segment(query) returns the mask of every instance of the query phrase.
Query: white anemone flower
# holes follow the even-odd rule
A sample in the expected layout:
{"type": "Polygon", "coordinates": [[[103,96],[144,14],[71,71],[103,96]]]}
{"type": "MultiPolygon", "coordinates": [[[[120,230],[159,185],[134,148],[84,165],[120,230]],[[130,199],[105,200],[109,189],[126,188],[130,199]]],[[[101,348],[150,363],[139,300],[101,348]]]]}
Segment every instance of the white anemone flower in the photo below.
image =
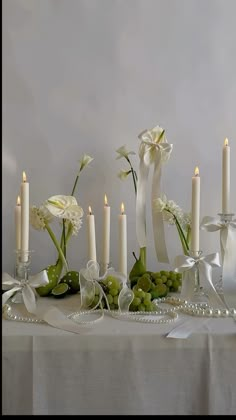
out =
{"type": "Polygon", "coordinates": [[[119,159],[123,157],[127,159],[129,155],[135,155],[135,152],[133,151],[128,151],[126,147],[126,145],[121,146],[118,150],[117,148],[116,152],[118,153],[118,155],[116,159],[119,159]]]}
{"type": "Polygon", "coordinates": [[[30,222],[31,226],[37,230],[44,230],[46,226],[46,223],[50,223],[52,219],[52,216],[46,207],[43,206],[37,207],[35,205],[30,208],[30,222]]]}

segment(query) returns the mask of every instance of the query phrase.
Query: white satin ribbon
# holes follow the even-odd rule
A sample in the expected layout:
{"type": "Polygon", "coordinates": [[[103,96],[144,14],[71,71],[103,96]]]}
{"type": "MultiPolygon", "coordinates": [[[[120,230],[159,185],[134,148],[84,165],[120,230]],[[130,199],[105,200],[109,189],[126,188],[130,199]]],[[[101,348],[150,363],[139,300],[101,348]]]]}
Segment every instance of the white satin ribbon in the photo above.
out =
{"type": "Polygon", "coordinates": [[[184,274],[182,281],[181,293],[181,297],[187,300],[191,300],[194,296],[195,280],[195,270],[198,269],[199,271],[200,282],[202,286],[204,291],[207,294],[210,306],[215,307],[220,307],[224,306],[224,305],[220,297],[216,291],[212,281],[212,267],[220,267],[219,254],[216,253],[205,256],[201,256],[197,258],[193,258],[189,256],[183,255],[175,257],[174,265],[175,271],[179,272],[184,274]]]}
{"type": "Polygon", "coordinates": [[[126,283],[127,279],[122,273],[117,272],[112,268],[108,269],[103,276],[99,276],[99,272],[100,268],[98,263],[94,261],[90,260],[87,264],[86,268],[80,269],[80,284],[81,304],[82,308],[85,307],[91,306],[94,300],[96,286],[99,290],[99,299],[96,305],[92,309],[96,309],[100,305],[102,298],[104,298],[108,309],[110,311],[109,301],[108,303],[107,297],[100,283],[103,280],[109,275],[116,277],[120,282],[122,286],[121,290],[118,297],[118,307],[120,311],[128,311],[129,306],[133,299],[133,292],[128,288],[126,283]]]}
{"type": "Polygon", "coordinates": [[[3,290],[8,289],[2,296],[2,305],[6,304],[6,303],[14,294],[18,292],[22,294],[23,301],[28,312],[34,314],[39,318],[43,320],[48,324],[56,328],[75,333],[80,333],[86,331],[82,326],[82,328],[77,324],[71,320],[63,313],[57,308],[52,306],[47,309],[41,309],[36,306],[36,299],[37,293],[35,289],[41,286],[43,286],[49,283],[47,272],[48,271],[44,270],[39,273],[33,276],[29,276],[29,279],[20,281],[14,278],[7,273],[3,273],[2,280],[3,290]]]}
{"type": "Polygon", "coordinates": [[[153,204],[155,199],[161,195],[161,174],[162,164],[168,160],[171,154],[174,145],[168,143],[164,135],[160,139],[163,129],[158,126],[151,130],[146,130],[138,136],[141,141],[139,152],[140,161],[137,188],[136,211],[136,230],[137,238],[140,248],[146,247],[146,196],[147,182],[151,165],[154,165],[152,185],[152,196],[151,200],[153,229],[155,248],[157,257],[160,262],[168,263],[169,262],[165,239],[163,216],[161,213],[155,212],[153,204]]]}
{"type": "Polygon", "coordinates": [[[20,291],[22,294],[23,301],[26,307],[27,311],[31,313],[35,313],[36,309],[36,293],[35,288],[49,284],[47,273],[45,269],[39,273],[33,276],[29,276],[29,279],[25,280],[18,280],[14,278],[7,273],[3,273],[2,279],[2,283],[3,289],[11,289],[3,293],[2,298],[2,305],[4,305],[9,299],[12,296],[17,292],[20,291]]]}
{"type": "Polygon", "coordinates": [[[236,219],[228,222],[227,223],[223,223],[217,219],[212,217],[207,216],[202,219],[201,225],[201,229],[211,232],[220,230],[220,239],[222,262],[222,280],[224,299],[228,307],[231,308],[236,307],[236,219]]]}

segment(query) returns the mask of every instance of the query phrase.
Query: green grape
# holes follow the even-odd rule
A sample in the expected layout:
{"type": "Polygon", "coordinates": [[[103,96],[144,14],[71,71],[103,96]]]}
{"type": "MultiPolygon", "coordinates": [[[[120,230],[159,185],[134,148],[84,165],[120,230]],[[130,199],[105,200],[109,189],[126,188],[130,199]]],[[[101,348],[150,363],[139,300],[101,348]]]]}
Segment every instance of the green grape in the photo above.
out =
{"type": "Polygon", "coordinates": [[[150,299],[145,298],[143,301],[143,304],[146,306],[144,307],[150,306],[151,303],[150,299]]]}
{"type": "Polygon", "coordinates": [[[176,279],[180,280],[181,278],[182,280],[182,274],[180,273],[176,273],[176,279]]]}
{"type": "Polygon", "coordinates": [[[133,302],[132,302],[129,307],[129,311],[134,312],[138,311],[138,306],[133,305],[133,302]]]}
{"type": "Polygon", "coordinates": [[[165,275],[166,273],[166,271],[162,270],[160,272],[161,275],[165,275]]]}
{"type": "Polygon", "coordinates": [[[145,299],[149,300],[150,302],[151,298],[151,293],[146,293],[145,295],[145,299]]]}
{"type": "Polygon", "coordinates": [[[114,303],[113,303],[111,304],[110,305],[110,309],[112,310],[116,309],[116,307],[114,303]]]}
{"type": "Polygon", "coordinates": [[[173,281],[172,286],[173,291],[177,292],[179,288],[179,284],[180,285],[178,280],[177,279],[173,281]]]}
{"type": "Polygon", "coordinates": [[[95,295],[100,295],[100,290],[99,285],[98,287],[95,283],[95,295]]]}
{"type": "Polygon", "coordinates": [[[171,287],[173,282],[172,281],[171,279],[168,279],[166,283],[167,288],[168,287],[171,287]]]}
{"type": "Polygon", "coordinates": [[[140,277],[137,283],[138,287],[140,287],[144,292],[148,292],[149,291],[151,287],[151,283],[152,283],[149,275],[147,274],[145,274],[141,277],[140,277]]]}
{"type": "Polygon", "coordinates": [[[111,294],[107,294],[106,296],[107,298],[107,302],[108,300],[109,305],[113,303],[113,296],[111,294]]]}
{"type": "Polygon", "coordinates": [[[138,306],[138,311],[142,311],[142,312],[146,311],[146,309],[145,305],[141,304],[138,306]]]}
{"type": "Polygon", "coordinates": [[[92,306],[95,306],[99,301],[99,296],[95,295],[94,298],[93,303],[92,301],[92,306]]]}
{"type": "Polygon", "coordinates": [[[119,294],[119,290],[114,288],[111,288],[109,291],[109,292],[111,296],[115,296],[119,294]]]}
{"type": "Polygon", "coordinates": [[[119,289],[120,287],[120,283],[118,279],[115,277],[110,275],[108,276],[107,276],[105,280],[106,281],[106,285],[110,288],[108,289],[119,289]]]}
{"type": "Polygon", "coordinates": [[[167,281],[167,276],[166,275],[162,275],[161,279],[162,277],[162,283],[166,283],[167,281]]]}
{"type": "Polygon", "coordinates": [[[140,305],[141,303],[141,299],[140,298],[135,296],[132,302],[132,305],[135,306],[135,307],[140,305]]]}
{"type": "Polygon", "coordinates": [[[117,305],[118,305],[118,296],[114,296],[113,299],[114,304],[117,305]]]}
{"type": "Polygon", "coordinates": [[[155,310],[154,307],[153,303],[149,301],[149,302],[146,306],[145,304],[145,309],[147,312],[151,312],[155,310]]]}
{"type": "Polygon", "coordinates": [[[176,279],[176,273],[174,272],[170,272],[169,279],[174,280],[176,279]]]}
{"type": "Polygon", "coordinates": [[[161,284],[163,283],[163,279],[159,277],[158,276],[155,280],[155,283],[156,285],[161,284]]]}
{"type": "Polygon", "coordinates": [[[142,298],[140,299],[145,298],[145,293],[140,287],[139,289],[134,291],[134,295],[137,297],[142,298]]]}

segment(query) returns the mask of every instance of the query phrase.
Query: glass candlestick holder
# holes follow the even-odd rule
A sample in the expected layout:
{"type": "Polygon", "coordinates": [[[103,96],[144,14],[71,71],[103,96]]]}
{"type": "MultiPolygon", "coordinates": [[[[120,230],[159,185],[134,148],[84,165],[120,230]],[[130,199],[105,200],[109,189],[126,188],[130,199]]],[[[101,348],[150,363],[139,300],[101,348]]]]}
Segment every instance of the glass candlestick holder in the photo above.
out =
{"type": "MultiPolygon", "coordinates": [[[[17,250],[16,249],[15,254],[15,255],[14,278],[21,282],[26,281],[29,279],[29,278],[31,259],[33,251],[31,250],[25,251],[17,250]]],[[[15,303],[22,303],[22,295],[21,291],[18,291],[12,298],[12,302],[15,303]]]]}
{"type": "Polygon", "coordinates": [[[193,295],[191,301],[194,302],[198,302],[207,303],[208,301],[208,297],[202,285],[201,284],[201,280],[199,266],[198,261],[199,259],[202,255],[202,251],[189,251],[189,256],[195,260],[196,262],[192,270],[193,275],[194,279],[194,284],[193,295]]]}
{"type": "MultiPolygon", "coordinates": [[[[233,220],[235,214],[233,213],[218,213],[218,216],[220,216],[220,220],[221,224],[225,226],[227,229],[227,227],[233,220]]],[[[215,287],[217,291],[220,295],[223,295],[223,280],[222,273],[215,285],[215,287]]],[[[224,263],[224,251],[221,247],[221,253],[222,267],[224,263]]]]}

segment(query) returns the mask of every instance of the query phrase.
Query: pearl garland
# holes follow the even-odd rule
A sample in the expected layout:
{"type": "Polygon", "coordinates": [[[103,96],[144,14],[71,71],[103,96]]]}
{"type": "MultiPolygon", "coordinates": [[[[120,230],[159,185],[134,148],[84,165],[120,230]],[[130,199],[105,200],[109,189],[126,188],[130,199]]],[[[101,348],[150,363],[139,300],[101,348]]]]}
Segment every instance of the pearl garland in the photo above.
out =
{"type": "MultiPolygon", "coordinates": [[[[105,313],[109,314],[116,319],[153,324],[167,324],[175,322],[178,318],[178,313],[182,313],[187,315],[201,317],[216,318],[223,317],[221,318],[231,317],[236,320],[236,308],[226,309],[212,308],[206,303],[194,303],[174,297],[166,297],[157,299],[152,302],[156,305],[156,311],[148,312],[141,311],[133,312],[130,311],[126,312],[104,309],[99,309],[74,312],[67,316],[68,318],[81,325],[92,325],[103,319],[105,313]],[[94,314],[99,316],[94,320],[86,321],[81,319],[82,317],[88,315],[90,316],[94,314]],[[172,308],[164,308],[160,306],[163,304],[167,304],[172,306],[172,308]],[[148,318],[149,316],[156,317],[163,317],[159,319],[148,318]]],[[[12,313],[12,309],[9,304],[5,304],[2,311],[3,319],[29,323],[46,323],[43,319],[19,316],[12,313]]]]}

